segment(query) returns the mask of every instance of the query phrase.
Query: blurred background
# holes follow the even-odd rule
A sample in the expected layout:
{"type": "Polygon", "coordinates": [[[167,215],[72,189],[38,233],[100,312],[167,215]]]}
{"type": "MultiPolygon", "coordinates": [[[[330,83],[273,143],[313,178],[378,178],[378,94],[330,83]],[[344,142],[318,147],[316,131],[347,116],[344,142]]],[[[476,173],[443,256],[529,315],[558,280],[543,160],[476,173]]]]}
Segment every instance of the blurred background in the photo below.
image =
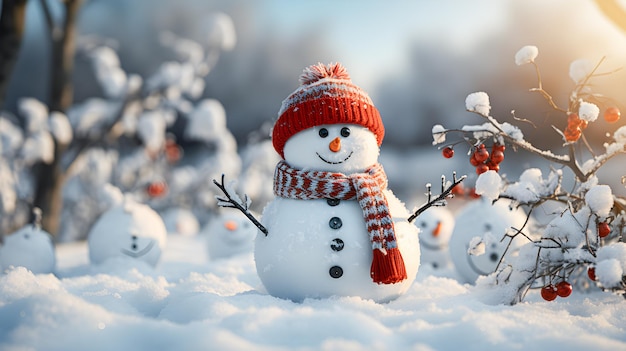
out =
{"type": "MultiPolygon", "coordinates": [[[[227,114],[227,125],[239,142],[245,142],[250,134],[275,119],[282,100],[298,86],[297,78],[304,67],[317,62],[342,62],[347,68],[354,82],[368,92],[381,112],[387,129],[386,145],[408,146],[430,144],[430,128],[435,123],[458,126],[469,118],[464,109],[464,98],[471,92],[484,91],[490,94],[494,116],[509,117],[513,108],[521,116],[543,121],[552,112],[539,96],[526,93],[527,89],[536,85],[536,78],[531,66],[516,67],[513,56],[525,44],[539,47],[538,63],[542,71],[544,86],[563,106],[574,83],[567,77],[570,62],[584,57],[595,63],[606,55],[602,70],[608,71],[623,67],[626,62],[626,34],[602,12],[592,0],[522,1],[482,0],[469,2],[460,0],[428,1],[322,1],[156,0],[87,0],[81,7],[77,23],[79,37],[98,37],[108,40],[118,53],[122,69],[148,77],[169,55],[159,42],[159,33],[166,30],[184,38],[199,40],[207,33],[206,19],[218,10],[232,17],[237,37],[234,49],[224,53],[207,80],[205,95],[222,101],[227,114]]],[[[14,111],[16,98],[31,96],[46,101],[46,60],[48,40],[42,12],[38,1],[30,1],[27,10],[27,24],[22,50],[9,86],[6,107],[14,111]]],[[[76,102],[100,94],[86,63],[78,57],[74,74],[76,102]]],[[[623,107],[625,98],[626,72],[623,70],[596,82],[598,92],[616,99],[623,107]]]]}
{"type": "MultiPolygon", "coordinates": [[[[512,109],[517,117],[532,120],[535,125],[520,123],[526,139],[539,147],[563,153],[562,140],[550,126],[565,128],[566,116],[550,107],[542,96],[527,91],[537,85],[537,77],[532,65],[516,66],[514,54],[524,45],[535,45],[540,49],[536,61],[541,71],[543,88],[552,95],[557,105],[566,108],[574,83],[569,77],[569,64],[576,59],[588,59],[594,64],[603,60],[598,72],[612,72],[593,79],[593,91],[604,96],[600,110],[613,105],[626,111],[626,1],[591,0],[519,1],[508,0],[374,1],[321,0],[317,1],[167,0],[84,0],[76,16],[76,55],[71,79],[74,85],[73,100],[75,104],[106,95],[92,68],[93,58],[88,55],[90,45],[111,47],[117,54],[122,71],[146,78],[158,71],[163,63],[173,58],[171,47],[164,47],[162,34],[166,32],[198,42],[207,42],[215,32],[215,15],[220,14],[232,19],[233,34],[220,33],[232,47],[224,50],[204,78],[204,91],[193,100],[216,99],[223,105],[228,128],[240,149],[268,138],[282,100],[297,88],[299,75],[304,67],[319,62],[343,62],[355,83],[369,93],[384,119],[386,135],[383,154],[392,184],[404,190],[429,182],[436,182],[440,173],[474,173],[461,149],[454,161],[445,160],[432,144],[431,127],[437,123],[450,128],[482,123],[480,118],[465,111],[465,97],[472,92],[483,91],[490,95],[493,117],[513,123],[512,109]],[[421,155],[412,163],[407,173],[407,155],[421,155]]],[[[20,98],[33,97],[48,105],[50,93],[50,34],[45,21],[63,16],[61,2],[49,1],[48,19],[39,1],[30,0],[26,7],[25,24],[21,48],[6,90],[4,109],[18,116],[20,98]]],[[[585,134],[593,148],[601,148],[607,134],[623,124],[623,120],[611,125],[600,118],[585,134]]],[[[511,152],[501,167],[513,175],[534,164],[528,154],[511,152]]],[[[622,158],[607,168],[609,183],[617,184],[624,173],[622,158]]],[[[408,201],[422,191],[412,190],[400,197],[408,201]]]]}

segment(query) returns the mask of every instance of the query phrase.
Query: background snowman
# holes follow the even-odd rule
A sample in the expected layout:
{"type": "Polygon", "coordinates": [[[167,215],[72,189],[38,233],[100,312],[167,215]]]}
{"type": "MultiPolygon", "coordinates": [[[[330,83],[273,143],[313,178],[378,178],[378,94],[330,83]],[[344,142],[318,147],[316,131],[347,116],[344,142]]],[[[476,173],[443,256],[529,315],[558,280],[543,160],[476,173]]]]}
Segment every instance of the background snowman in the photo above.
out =
{"type": "Polygon", "coordinates": [[[5,237],[0,236],[0,274],[11,267],[24,267],[36,274],[43,274],[54,273],[56,265],[56,259],[55,248],[52,240],[52,236],[47,232],[41,229],[41,211],[38,207],[33,210],[34,219],[32,223],[26,225],[15,232],[5,237]]]}
{"type": "Polygon", "coordinates": [[[520,228],[528,218],[521,208],[513,208],[504,199],[493,203],[486,198],[482,198],[471,202],[460,210],[455,219],[455,225],[449,243],[449,249],[452,260],[462,282],[474,284],[479,276],[484,276],[494,272],[506,250],[508,256],[514,255],[521,244],[525,242],[520,236],[510,243],[510,248],[507,250],[511,238],[504,238],[508,231],[512,231],[512,228],[520,228]]]}
{"type": "MultiPolygon", "coordinates": [[[[418,228],[409,222],[410,214],[402,203],[387,187],[388,181],[382,166],[378,163],[379,149],[384,136],[384,127],[378,111],[367,94],[352,82],[344,67],[339,64],[324,65],[320,63],[306,68],[300,78],[301,86],[284,100],[272,132],[272,141],[274,148],[282,158],[276,168],[274,176],[274,198],[265,208],[262,215],[263,224],[248,216],[261,230],[255,241],[255,257],[257,272],[268,293],[277,297],[300,301],[306,298],[320,298],[332,296],[358,296],[381,302],[388,301],[402,295],[414,281],[420,262],[418,228]]],[[[221,206],[238,208],[246,213],[249,203],[240,199],[222,181],[219,185],[227,197],[218,197],[221,206]]]]}
{"type": "Polygon", "coordinates": [[[448,247],[450,238],[455,226],[455,218],[451,211],[444,207],[432,207],[422,213],[414,223],[420,230],[420,236],[419,236],[421,256],[421,268],[430,267],[431,270],[438,270],[443,271],[452,270],[453,266],[448,247]]]}

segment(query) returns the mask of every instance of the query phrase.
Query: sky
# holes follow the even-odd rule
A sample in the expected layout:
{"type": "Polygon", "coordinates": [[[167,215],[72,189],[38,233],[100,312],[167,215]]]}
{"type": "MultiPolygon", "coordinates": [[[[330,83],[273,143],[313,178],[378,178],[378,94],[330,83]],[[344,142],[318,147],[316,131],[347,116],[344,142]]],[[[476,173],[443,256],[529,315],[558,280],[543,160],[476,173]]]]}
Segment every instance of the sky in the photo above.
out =
{"type": "Polygon", "coordinates": [[[472,45],[503,26],[505,19],[506,1],[483,0],[473,1],[405,1],[395,0],[382,2],[373,0],[355,1],[340,1],[326,0],[316,1],[315,6],[311,6],[311,2],[271,0],[264,3],[262,16],[270,21],[280,32],[297,34],[309,30],[322,30],[330,34],[328,38],[332,48],[338,55],[353,77],[358,77],[360,85],[367,89],[372,86],[382,77],[407,63],[411,42],[422,40],[428,41],[433,40],[444,42],[461,51],[471,50],[472,45]],[[375,72],[371,67],[377,67],[375,72]]]}
{"type": "MultiPolygon", "coordinates": [[[[328,34],[328,41],[333,51],[363,87],[369,90],[383,77],[407,65],[410,59],[410,49],[418,42],[434,42],[448,47],[457,52],[476,55],[475,45],[489,37],[499,34],[511,37],[511,40],[527,38],[530,42],[520,43],[520,47],[531,44],[537,33],[523,33],[507,27],[512,6],[514,11],[522,10],[530,23],[537,22],[536,28],[547,28],[540,35],[552,41],[562,40],[562,30],[557,29],[561,25],[571,25],[571,17],[575,17],[576,36],[580,28],[589,28],[588,37],[580,37],[579,51],[595,52],[596,56],[609,55],[619,51],[624,56],[624,45],[602,46],[606,42],[622,42],[626,36],[602,15],[593,0],[526,1],[521,5],[512,0],[489,0],[467,1],[452,0],[434,1],[408,1],[394,0],[382,2],[373,0],[355,1],[341,1],[323,0],[314,2],[294,1],[271,0],[258,7],[259,15],[281,34],[295,36],[305,31],[318,30],[328,34]]],[[[626,0],[617,0],[622,8],[626,9],[626,0]]]]}

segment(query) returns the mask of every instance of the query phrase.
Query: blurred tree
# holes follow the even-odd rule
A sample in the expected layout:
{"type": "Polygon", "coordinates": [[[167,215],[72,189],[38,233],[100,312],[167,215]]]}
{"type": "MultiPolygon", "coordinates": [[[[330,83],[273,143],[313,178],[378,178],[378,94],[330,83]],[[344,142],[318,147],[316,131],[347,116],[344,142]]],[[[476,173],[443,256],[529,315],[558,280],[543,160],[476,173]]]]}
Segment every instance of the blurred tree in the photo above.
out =
{"type": "MultiPolygon", "coordinates": [[[[76,32],[76,20],[83,0],[70,0],[60,1],[64,11],[64,18],[56,22],[51,11],[49,1],[45,0],[39,0],[45,16],[51,43],[51,51],[49,91],[49,107],[51,111],[65,112],[72,104],[73,99],[72,76],[74,63],[76,32]]],[[[56,233],[59,223],[61,207],[61,193],[64,180],[63,172],[60,167],[60,160],[67,146],[60,144],[55,138],[54,147],[54,157],[51,163],[39,163],[37,167],[34,206],[41,208],[44,214],[43,221],[43,228],[50,233],[56,233]]]]}
{"type": "Polygon", "coordinates": [[[25,11],[27,0],[3,0],[1,5],[0,22],[0,109],[3,105],[9,80],[19,53],[23,33],[25,25],[25,11]]]}

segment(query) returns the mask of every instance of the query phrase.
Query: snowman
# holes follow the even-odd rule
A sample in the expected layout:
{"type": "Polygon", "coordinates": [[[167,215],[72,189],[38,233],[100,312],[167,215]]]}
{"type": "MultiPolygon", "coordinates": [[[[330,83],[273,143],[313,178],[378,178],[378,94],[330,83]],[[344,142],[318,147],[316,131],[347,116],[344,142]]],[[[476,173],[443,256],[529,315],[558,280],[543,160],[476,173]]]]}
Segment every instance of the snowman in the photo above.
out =
{"type": "Polygon", "coordinates": [[[452,268],[452,263],[449,252],[448,246],[451,235],[455,225],[455,220],[451,211],[444,207],[431,207],[420,215],[415,224],[420,230],[420,234],[419,238],[421,255],[421,267],[429,266],[433,269],[438,270],[443,270],[452,268]]]}
{"type": "Polygon", "coordinates": [[[34,222],[5,237],[4,240],[0,235],[0,273],[10,267],[24,267],[36,274],[45,274],[54,272],[56,263],[55,249],[50,234],[40,228],[41,211],[37,207],[34,211],[35,218],[34,222]]]}
{"type": "Polygon", "coordinates": [[[127,257],[145,262],[152,266],[156,266],[166,243],[167,231],[162,218],[153,210],[149,206],[136,202],[127,196],[122,203],[110,209],[100,217],[91,229],[88,235],[88,245],[90,261],[94,264],[100,264],[110,258],[127,257]]]}
{"type": "Polygon", "coordinates": [[[209,259],[213,260],[231,257],[238,254],[252,252],[257,229],[245,216],[240,213],[231,211],[221,211],[212,219],[211,219],[203,231],[207,239],[207,247],[209,259]]]}
{"type": "MultiPolygon", "coordinates": [[[[405,293],[414,281],[420,263],[419,229],[407,220],[411,215],[403,204],[387,187],[388,181],[382,166],[378,162],[379,150],[384,134],[384,127],[378,111],[367,94],[352,82],[344,67],[339,64],[324,65],[320,63],[306,68],[300,78],[301,86],[284,100],[272,132],[272,141],[274,148],[282,158],[277,164],[274,175],[274,198],[265,207],[262,214],[262,224],[248,216],[262,231],[256,235],[254,254],[257,272],[268,293],[276,297],[299,301],[308,298],[324,298],[332,296],[357,296],[379,302],[390,301],[405,293]]],[[[247,210],[246,201],[233,200],[222,181],[222,189],[228,198],[218,197],[221,206],[238,208],[243,211],[247,210]]]]}
{"type": "MultiPolygon", "coordinates": [[[[460,210],[455,219],[455,224],[449,244],[449,249],[452,260],[461,280],[466,283],[473,284],[479,276],[484,276],[494,272],[510,242],[510,238],[503,238],[510,228],[521,228],[527,218],[525,212],[519,208],[512,210],[506,200],[500,200],[493,204],[489,200],[482,198],[471,202],[460,210]]],[[[512,243],[507,252],[507,257],[524,243],[524,239],[518,237],[512,243]]]]}

